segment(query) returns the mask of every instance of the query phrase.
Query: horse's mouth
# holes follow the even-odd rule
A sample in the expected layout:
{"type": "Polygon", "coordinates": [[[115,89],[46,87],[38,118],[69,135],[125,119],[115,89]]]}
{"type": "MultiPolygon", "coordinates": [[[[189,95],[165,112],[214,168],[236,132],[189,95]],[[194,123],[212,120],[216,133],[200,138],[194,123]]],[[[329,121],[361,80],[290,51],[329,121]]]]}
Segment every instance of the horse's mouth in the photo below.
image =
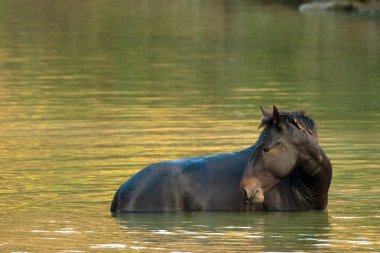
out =
{"type": "Polygon", "coordinates": [[[246,199],[243,200],[246,205],[251,205],[252,203],[250,200],[246,199]]]}

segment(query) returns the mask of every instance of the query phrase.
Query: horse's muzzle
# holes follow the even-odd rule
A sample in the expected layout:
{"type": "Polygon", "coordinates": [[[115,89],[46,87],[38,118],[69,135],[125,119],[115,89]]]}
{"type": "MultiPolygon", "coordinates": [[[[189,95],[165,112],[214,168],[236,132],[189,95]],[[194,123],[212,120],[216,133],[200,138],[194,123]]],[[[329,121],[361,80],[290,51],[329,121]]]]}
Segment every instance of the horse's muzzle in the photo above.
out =
{"type": "Polygon", "coordinates": [[[246,204],[262,204],[264,201],[264,193],[261,187],[257,186],[252,189],[254,190],[249,190],[246,188],[242,188],[241,191],[242,196],[243,200],[246,204]]]}

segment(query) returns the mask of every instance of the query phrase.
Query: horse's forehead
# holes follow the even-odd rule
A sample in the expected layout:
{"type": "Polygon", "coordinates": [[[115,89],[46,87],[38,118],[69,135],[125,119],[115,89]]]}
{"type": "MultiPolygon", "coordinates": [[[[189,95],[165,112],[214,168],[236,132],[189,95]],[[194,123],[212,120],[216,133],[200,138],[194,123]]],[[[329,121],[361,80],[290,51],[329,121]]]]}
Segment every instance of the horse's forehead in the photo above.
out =
{"type": "Polygon", "coordinates": [[[277,127],[272,125],[273,126],[268,126],[262,134],[264,134],[263,135],[261,139],[263,143],[280,142],[284,142],[290,144],[299,143],[304,141],[304,133],[303,133],[298,129],[289,127],[282,129],[284,130],[279,130],[277,127]]]}
{"type": "Polygon", "coordinates": [[[284,137],[284,133],[279,131],[276,126],[269,126],[263,131],[262,136],[262,141],[267,142],[271,141],[278,140],[284,137]]]}

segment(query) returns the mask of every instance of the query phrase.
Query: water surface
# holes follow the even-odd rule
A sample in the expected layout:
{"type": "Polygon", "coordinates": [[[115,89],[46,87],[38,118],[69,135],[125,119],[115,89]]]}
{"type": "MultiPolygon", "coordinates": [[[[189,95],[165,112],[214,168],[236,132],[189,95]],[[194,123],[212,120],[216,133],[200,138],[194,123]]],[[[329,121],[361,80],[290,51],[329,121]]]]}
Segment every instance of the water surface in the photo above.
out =
{"type": "Polygon", "coordinates": [[[0,216],[0,252],[98,252],[110,251],[175,252],[255,252],[300,251],[323,252],[359,251],[376,252],[380,250],[379,238],[380,214],[379,160],[380,28],[379,20],[340,14],[302,14],[286,6],[261,5],[247,1],[115,1],[111,4],[104,1],[16,1],[0,1],[0,216]],[[327,212],[285,213],[261,213],[231,212],[146,214],[129,214],[112,217],[108,210],[115,190],[128,178],[146,165],[159,161],[240,150],[253,144],[259,133],[260,105],[270,108],[274,104],[285,110],[303,109],[316,119],[319,130],[320,142],[333,163],[334,173],[327,212]]]}

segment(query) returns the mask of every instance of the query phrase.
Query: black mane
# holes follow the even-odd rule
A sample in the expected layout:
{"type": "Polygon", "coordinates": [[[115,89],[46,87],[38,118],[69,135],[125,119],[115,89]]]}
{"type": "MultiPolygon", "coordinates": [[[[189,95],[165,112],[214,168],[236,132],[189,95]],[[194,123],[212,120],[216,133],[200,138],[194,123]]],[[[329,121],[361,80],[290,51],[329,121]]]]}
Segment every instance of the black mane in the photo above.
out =
{"type": "MultiPolygon", "coordinates": [[[[316,125],[314,121],[311,117],[307,116],[304,111],[288,112],[280,111],[280,116],[283,121],[289,123],[287,124],[292,124],[302,131],[306,131],[310,134],[316,138],[317,138],[317,132],[316,125]]],[[[259,127],[259,128],[267,126],[273,124],[273,116],[269,116],[263,118],[259,127]]]]}

